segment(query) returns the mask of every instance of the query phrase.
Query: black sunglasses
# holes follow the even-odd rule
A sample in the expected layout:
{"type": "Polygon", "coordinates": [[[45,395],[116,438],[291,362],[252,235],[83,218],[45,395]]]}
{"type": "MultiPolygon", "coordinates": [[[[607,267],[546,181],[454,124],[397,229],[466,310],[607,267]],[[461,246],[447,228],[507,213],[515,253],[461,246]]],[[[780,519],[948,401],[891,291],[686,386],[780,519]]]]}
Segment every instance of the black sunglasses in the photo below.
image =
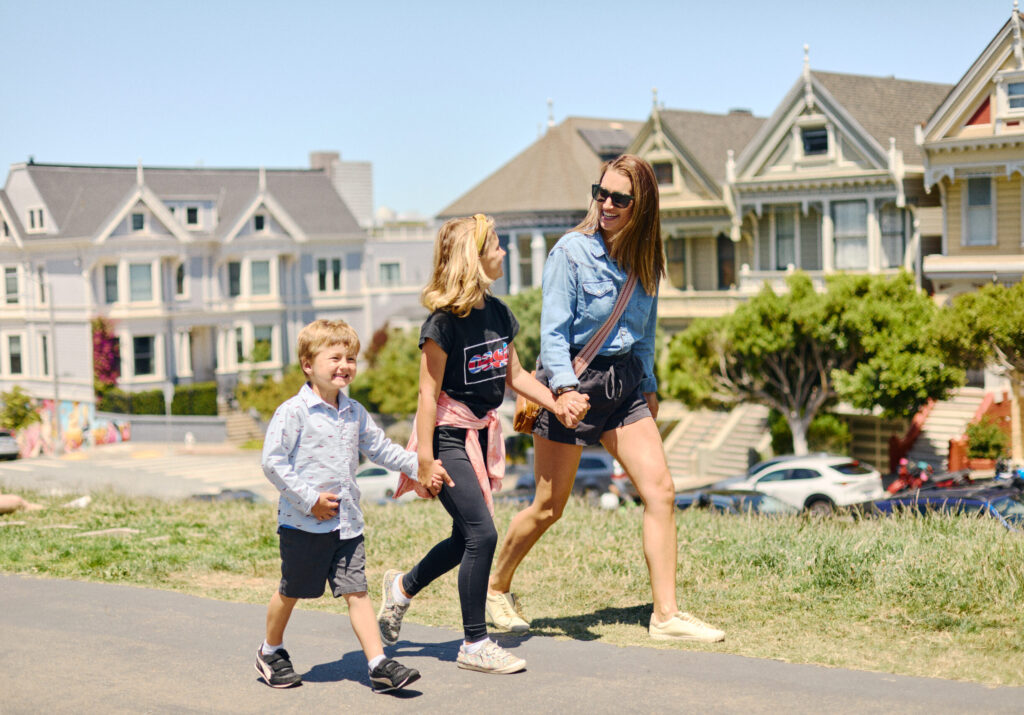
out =
{"type": "Polygon", "coordinates": [[[634,201],[634,196],[617,192],[610,192],[599,184],[593,184],[591,190],[592,198],[600,204],[602,204],[610,197],[614,207],[621,209],[627,208],[634,201]]]}

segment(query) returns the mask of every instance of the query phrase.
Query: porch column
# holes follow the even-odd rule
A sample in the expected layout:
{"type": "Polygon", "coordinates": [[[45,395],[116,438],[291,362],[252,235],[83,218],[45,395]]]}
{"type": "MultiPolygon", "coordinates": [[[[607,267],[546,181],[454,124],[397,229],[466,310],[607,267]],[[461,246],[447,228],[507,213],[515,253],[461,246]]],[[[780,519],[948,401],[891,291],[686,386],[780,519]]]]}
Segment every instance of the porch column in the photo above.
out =
{"type": "Polygon", "coordinates": [[[521,289],[521,273],[520,256],[517,233],[511,230],[509,234],[507,254],[509,263],[509,295],[517,295],[521,289]]]}
{"type": "Polygon", "coordinates": [[[694,291],[693,268],[693,252],[691,249],[691,238],[683,233],[684,262],[685,274],[685,289],[688,291],[694,291]]]}
{"type": "Polygon", "coordinates": [[[878,211],[875,199],[869,199],[867,203],[867,225],[868,269],[869,273],[879,273],[881,266],[881,253],[880,230],[878,219],[878,211]]]}
{"type": "Polygon", "coordinates": [[[543,233],[537,230],[532,233],[531,243],[532,287],[537,287],[541,285],[543,271],[546,255],[546,246],[543,233]]]}
{"type": "Polygon", "coordinates": [[[822,252],[823,270],[826,274],[834,272],[835,268],[834,261],[834,225],[831,213],[831,202],[826,199],[823,203],[822,226],[822,252]]]}

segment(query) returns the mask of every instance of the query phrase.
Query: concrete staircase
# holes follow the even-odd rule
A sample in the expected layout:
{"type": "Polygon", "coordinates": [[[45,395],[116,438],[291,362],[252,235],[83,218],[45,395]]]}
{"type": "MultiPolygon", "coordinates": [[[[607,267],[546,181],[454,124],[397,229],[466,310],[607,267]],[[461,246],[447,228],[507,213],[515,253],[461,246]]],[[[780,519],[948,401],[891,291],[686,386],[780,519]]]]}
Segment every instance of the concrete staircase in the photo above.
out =
{"type": "Polygon", "coordinates": [[[928,417],[921,433],[906,456],[911,462],[924,461],[934,466],[937,470],[945,468],[948,457],[949,439],[963,435],[967,425],[973,418],[984,397],[984,390],[980,388],[959,388],[948,401],[936,403],[928,417]]]}
{"type": "Polygon", "coordinates": [[[768,409],[759,405],[745,404],[737,407],[730,412],[709,410],[685,411],[676,426],[666,438],[664,443],[669,468],[677,490],[698,486],[741,474],[745,471],[748,465],[748,450],[763,450],[767,428],[768,409]]]}
{"type": "Polygon", "coordinates": [[[259,420],[242,411],[230,410],[221,414],[226,420],[227,443],[238,446],[250,440],[262,440],[264,436],[263,428],[259,420]]]}

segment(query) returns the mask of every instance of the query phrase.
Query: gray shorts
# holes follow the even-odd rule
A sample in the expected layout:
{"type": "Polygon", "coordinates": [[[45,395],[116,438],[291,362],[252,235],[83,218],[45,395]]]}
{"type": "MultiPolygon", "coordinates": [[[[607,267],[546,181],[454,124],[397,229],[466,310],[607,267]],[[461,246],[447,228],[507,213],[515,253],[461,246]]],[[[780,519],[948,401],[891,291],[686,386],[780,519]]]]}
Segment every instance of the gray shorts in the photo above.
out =
{"type": "MultiPolygon", "coordinates": [[[[590,409],[574,431],[565,428],[552,413],[542,409],[535,423],[533,433],[556,442],[586,446],[597,445],[604,433],[652,415],[640,387],[643,377],[641,360],[631,353],[619,356],[597,356],[579,378],[580,382],[579,391],[589,396],[590,409]]],[[[538,380],[547,386],[551,375],[542,367],[536,374],[538,380]]]]}
{"type": "Polygon", "coordinates": [[[325,533],[313,533],[294,528],[278,527],[282,577],[279,588],[281,594],[290,598],[317,598],[323,595],[326,583],[330,583],[335,597],[353,593],[366,592],[368,588],[365,572],[366,561],[363,535],[348,539],[340,539],[336,531],[325,533]]]}

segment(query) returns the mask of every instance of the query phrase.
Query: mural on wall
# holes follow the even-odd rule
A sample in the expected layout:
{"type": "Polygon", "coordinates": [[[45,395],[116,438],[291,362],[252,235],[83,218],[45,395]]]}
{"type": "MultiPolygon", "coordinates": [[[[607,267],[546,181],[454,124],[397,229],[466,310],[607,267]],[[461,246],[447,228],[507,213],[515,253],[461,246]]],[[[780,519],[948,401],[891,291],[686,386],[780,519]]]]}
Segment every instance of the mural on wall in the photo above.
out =
{"type": "MultiPolygon", "coordinates": [[[[121,442],[130,440],[130,423],[107,419],[97,420],[93,404],[74,401],[61,401],[57,414],[60,420],[63,452],[74,452],[85,446],[93,446],[121,442]]],[[[41,454],[54,455],[57,436],[55,421],[54,400],[42,400],[37,410],[40,421],[21,429],[17,435],[22,457],[33,457],[41,454]]]]}

